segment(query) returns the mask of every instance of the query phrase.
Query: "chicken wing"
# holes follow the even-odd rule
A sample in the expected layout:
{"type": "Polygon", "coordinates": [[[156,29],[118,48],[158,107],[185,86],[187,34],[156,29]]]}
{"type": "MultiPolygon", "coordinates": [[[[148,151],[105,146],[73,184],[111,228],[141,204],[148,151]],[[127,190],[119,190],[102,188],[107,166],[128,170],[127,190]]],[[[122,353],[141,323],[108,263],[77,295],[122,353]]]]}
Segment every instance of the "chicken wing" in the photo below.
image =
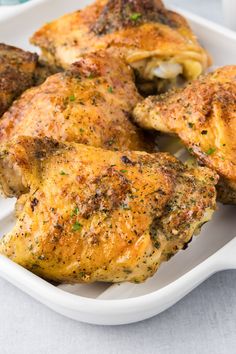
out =
{"type": "Polygon", "coordinates": [[[15,141],[2,146],[0,152],[0,179],[3,191],[8,196],[17,196],[17,222],[13,230],[3,238],[0,244],[0,252],[16,262],[44,278],[58,282],[67,282],[72,283],[83,282],[88,283],[96,281],[117,282],[124,281],[139,282],[154,274],[161,262],[167,260],[190,241],[193,235],[205,221],[209,220],[215,207],[215,184],[217,180],[216,174],[204,167],[194,168],[187,167],[170,155],[164,153],[150,154],[143,152],[115,152],[73,143],[59,143],[54,140],[25,137],[20,137],[15,141]]]}
{"type": "Polygon", "coordinates": [[[20,135],[44,137],[45,136],[64,141],[74,141],[90,145],[116,150],[142,150],[149,149],[149,145],[144,138],[143,133],[128,119],[133,107],[141,100],[134,83],[132,71],[123,60],[113,57],[106,53],[99,52],[98,54],[89,54],[81,58],[65,72],[59,73],[50,77],[40,86],[30,89],[22,95],[4,115],[0,123],[0,142],[7,140],[20,135]]]}
{"type": "Polygon", "coordinates": [[[39,62],[38,55],[34,53],[27,52],[15,47],[0,43],[0,116],[7,110],[15,98],[16,99],[23,92],[28,88],[37,84],[39,84],[50,74],[57,70],[43,63],[39,62]]]}
{"type": "Polygon", "coordinates": [[[236,98],[236,66],[226,66],[195,81],[187,87],[176,92],[174,91],[158,97],[150,97],[136,107],[134,113],[135,121],[141,126],[145,128],[158,130],[163,132],[176,134],[188,148],[191,153],[197,157],[198,161],[214,170],[221,176],[218,187],[218,199],[224,203],[231,203],[236,204],[236,98]]]}
{"type": "Polygon", "coordinates": [[[84,53],[97,51],[103,49],[108,49],[114,54],[122,54],[137,73],[138,81],[143,91],[147,90],[155,82],[160,92],[171,85],[175,85],[182,80],[191,80],[199,76],[208,66],[210,62],[209,56],[199,44],[186,21],[182,16],[166,9],[161,0],[98,0],[91,5],[82,10],[64,16],[44,26],[33,35],[31,42],[42,49],[43,57],[55,64],[67,68],[69,64],[75,62],[80,55],[84,53]]]}

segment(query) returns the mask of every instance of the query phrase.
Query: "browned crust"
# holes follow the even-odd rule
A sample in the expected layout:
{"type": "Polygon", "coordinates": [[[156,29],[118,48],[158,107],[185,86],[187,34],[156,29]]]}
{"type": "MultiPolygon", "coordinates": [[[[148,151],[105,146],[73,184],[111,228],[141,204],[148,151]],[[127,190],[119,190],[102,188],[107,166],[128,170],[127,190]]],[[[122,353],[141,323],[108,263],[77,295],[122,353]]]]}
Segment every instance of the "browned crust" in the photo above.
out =
{"type": "Polygon", "coordinates": [[[174,133],[180,137],[183,142],[194,156],[196,156],[199,162],[215,170],[222,178],[223,183],[219,188],[219,198],[226,202],[232,203],[236,203],[235,193],[231,192],[236,189],[236,142],[235,138],[236,132],[236,66],[226,66],[204,76],[188,85],[185,89],[170,92],[164,95],[149,98],[138,106],[135,110],[136,119],[142,126],[155,127],[156,130],[160,126],[161,131],[164,126],[164,131],[174,133]],[[222,185],[228,185],[224,193],[222,185]]]}
{"type": "Polygon", "coordinates": [[[184,18],[178,14],[165,9],[161,1],[149,0],[141,1],[143,0],[116,1],[99,0],[80,11],[75,12],[64,16],[50,23],[45,25],[35,33],[31,39],[32,43],[40,47],[46,59],[61,66],[66,67],[78,58],[81,54],[89,52],[94,52],[101,49],[108,49],[112,51],[113,55],[119,53],[127,57],[137,51],[152,52],[156,50],[160,51],[164,53],[170,50],[180,52],[186,50],[192,50],[198,53],[204,53],[206,59],[207,55],[198,42],[184,18]]]}

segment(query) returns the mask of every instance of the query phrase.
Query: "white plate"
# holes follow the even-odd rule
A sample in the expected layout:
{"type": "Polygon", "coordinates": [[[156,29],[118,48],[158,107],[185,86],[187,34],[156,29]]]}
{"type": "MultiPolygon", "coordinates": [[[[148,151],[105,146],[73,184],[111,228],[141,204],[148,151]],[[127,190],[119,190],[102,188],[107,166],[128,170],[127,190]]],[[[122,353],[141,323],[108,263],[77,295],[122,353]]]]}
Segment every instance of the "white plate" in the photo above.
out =
{"type": "MultiPolygon", "coordinates": [[[[151,317],[170,307],[208,277],[218,271],[231,268],[236,268],[236,226],[236,207],[218,205],[218,210],[215,214],[212,221],[203,227],[200,237],[194,239],[187,250],[179,252],[171,261],[162,265],[154,277],[139,285],[128,284],[114,285],[104,284],[82,285],[62,285],[57,287],[50,284],[4,257],[0,255],[0,275],[47,306],[64,315],[77,320],[97,324],[113,325],[135,322],[151,317]]],[[[28,44],[28,39],[32,33],[44,23],[65,13],[82,7],[92,1],[62,0],[35,0],[16,7],[10,11],[4,12],[0,7],[0,41],[19,46],[26,49],[36,50],[28,44]]],[[[228,30],[179,9],[188,19],[203,45],[207,47],[214,59],[214,65],[218,66],[228,64],[234,64],[236,57],[236,34],[228,30]]],[[[0,199],[0,217],[1,235],[10,230],[15,221],[12,213],[14,201],[0,199]]]]}

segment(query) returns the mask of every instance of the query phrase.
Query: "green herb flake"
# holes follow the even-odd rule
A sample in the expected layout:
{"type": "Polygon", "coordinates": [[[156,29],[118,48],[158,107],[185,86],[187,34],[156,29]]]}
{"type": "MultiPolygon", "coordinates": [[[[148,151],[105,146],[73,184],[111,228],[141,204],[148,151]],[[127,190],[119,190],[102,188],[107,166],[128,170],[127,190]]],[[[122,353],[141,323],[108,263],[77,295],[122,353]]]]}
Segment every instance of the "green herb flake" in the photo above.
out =
{"type": "Polygon", "coordinates": [[[122,173],[125,173],[129,171],[123,169],[119,171],[122,173]]]}
{"type": "Polygon", "coordinates": [[[126,204],[122,204],[121,206],[123,210],[131,210],[131,208],[126,204]]]}
{"type": "Polygon", "coordinates": [[[84,131],[84,129],[82,128],[80,128],[80,132],[83,133],[84,131]]]}
{"type": "Polygon", "coordinates": [[[113,138],[111,139],[106,143],[110,146],[112,146],[115,142],[114,138],[113,138]]]}
{"type": "Polygon", "coordinates": [[[132,270],[128,269],[124,269],[124,273],[129,274],[133,273],[132,272],[132,270]]]}
{"type": "Polygon", "coordinates": [[[133,21],[136,21],[140,19],[142,16],[142,14],[140,13],[133,13],[130,15],[130,19],[133,21]]]}
{"type": "Polygon", "coordinates": [[[107,90],[109,93],[113,93],[113,87],[110,86],[107,90]]]}
{"type": "Polygon", "coordinates": [[[72,225],[72,231],[80,231],[82,229],[82,225],[77,221],[72,225]]]}
{"type": "Polygon", "coordinates": [[[194,127],[194,123],[190,122],[188,122],[188,124],[189,128],[193,128],[194,127]]]}
{"type": "Polygon", "coordinates": [[[71,218],[72,217],[79,214],[79,208],[77,207],[75,207],[72,212],[71,214],[71,218]]]}
{"type": "Polygon", "coordinates": [[[72,102],[76,100],[74,99],[76,99],[74,95],[70,95],[72,96],[69,96],[69,100],[72,102]]]}
{"type": "Polygon", "coordinates": [[[65,171],[61,170],[60,173],[60,175],[64,176],[62,175],[68,175],[65,171]]]}
{"type": "Polygon", "coordinates": [[[79,271],[79,275],[82,279],[83,278],[86,276],[86,272],[82,271],[80,273],[79,271]]]}
{"type": "Polygon", "coordinates": [[[216,148],[209,148],[206,152],[207,155],[212,155],[216,150],[216,148]]]}
{"type": "Polygon", "coordinates": [[[207,135],[208,133],[208,131],[206,130],[202,130],[201,133],[203,135],[207,135]]]}

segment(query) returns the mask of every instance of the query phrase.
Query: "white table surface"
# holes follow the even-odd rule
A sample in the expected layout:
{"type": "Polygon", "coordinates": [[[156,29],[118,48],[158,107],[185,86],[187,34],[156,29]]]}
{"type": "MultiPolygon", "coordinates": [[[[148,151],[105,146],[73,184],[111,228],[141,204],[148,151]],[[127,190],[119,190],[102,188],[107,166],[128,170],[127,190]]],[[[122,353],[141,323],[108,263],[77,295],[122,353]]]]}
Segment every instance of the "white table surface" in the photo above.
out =
{"type": "MultiPolygon", "coordinates": [[[[132,325],[116,327],[102,327],[83,324],[68,319],[56,314],[0,278],[0,354],[89,354],[124,354],[128,353],[139,354],[163,354],[236,354],[236,271],[228,271],[217,274],[203,284],[172,308],[152,319],[132,325]]],[[[193,11],[223,24],[219,0],[166,0],[166,4],[174,4],[193,11]]]]}

